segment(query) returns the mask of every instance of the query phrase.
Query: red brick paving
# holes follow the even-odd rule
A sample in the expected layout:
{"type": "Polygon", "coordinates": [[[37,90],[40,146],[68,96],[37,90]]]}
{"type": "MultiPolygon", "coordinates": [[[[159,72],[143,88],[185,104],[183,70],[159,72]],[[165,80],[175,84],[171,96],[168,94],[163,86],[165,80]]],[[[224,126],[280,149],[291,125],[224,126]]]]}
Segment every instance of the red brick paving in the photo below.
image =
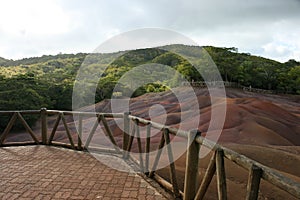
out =
{"type": "MultiPolygon", "coordinates": [[[[153,187],[141,177],[135,173],[123,172],[110,168],[97,160],[87,152],[80,152],[61,148],[46,146],[28,146],[24,147],[6,147],[0,148],[0,199],[10,199],[8,200],[19,199],[97,199],[167,199],[161,189],[153,187]]],[[[100,159],[105,159],[109,162],[114,159],[110,156],[104,156],[100,159]]]]}

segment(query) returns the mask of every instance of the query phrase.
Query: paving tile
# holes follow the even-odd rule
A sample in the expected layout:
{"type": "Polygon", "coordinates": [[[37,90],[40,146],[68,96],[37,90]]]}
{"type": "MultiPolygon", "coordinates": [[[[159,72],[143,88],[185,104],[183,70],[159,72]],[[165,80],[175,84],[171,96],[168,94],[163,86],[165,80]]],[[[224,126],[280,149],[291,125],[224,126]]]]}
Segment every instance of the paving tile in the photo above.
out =
{"type": "Polygon", "coordinates": [[[4,147],[0,148],[0,199],[20,199],[22,200],[29,199],[103,199],[167,199],[165,195],[161,191],[163,190],[154,187],[147,183],[142,177],[137,175],[124,161],[111,155],[98,155],[96,159],[90,154],[86,152],[80,152],[62,148],[47,146],[25,146],[23,147],[4,147]],[[123,171],[119,171],[109,167],[102,163],[110,164],[121,167],[123,171]],[[102,162],[98,161],[99,158],[102,162]]]}

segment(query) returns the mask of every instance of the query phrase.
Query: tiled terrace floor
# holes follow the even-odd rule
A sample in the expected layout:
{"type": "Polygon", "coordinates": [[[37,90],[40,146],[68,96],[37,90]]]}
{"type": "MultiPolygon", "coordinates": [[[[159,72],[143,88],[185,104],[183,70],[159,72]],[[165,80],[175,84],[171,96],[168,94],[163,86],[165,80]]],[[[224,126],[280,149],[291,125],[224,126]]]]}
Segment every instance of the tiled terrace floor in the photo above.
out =
{"type": "MultiPolygon", "coordinates": [[[[103,164],[86,152],[80,152],[61,148],[46,146],[26,146],[22,147],[10,147],[0,148],[0,199],[93,199],[166,199],[161,189],[155,186],[151,186],[147,181],[135,173],[123,172],[113,169],[103,164]]],[[[110,156],[102,156],[108,162],[114,159],[110,156]]]]}

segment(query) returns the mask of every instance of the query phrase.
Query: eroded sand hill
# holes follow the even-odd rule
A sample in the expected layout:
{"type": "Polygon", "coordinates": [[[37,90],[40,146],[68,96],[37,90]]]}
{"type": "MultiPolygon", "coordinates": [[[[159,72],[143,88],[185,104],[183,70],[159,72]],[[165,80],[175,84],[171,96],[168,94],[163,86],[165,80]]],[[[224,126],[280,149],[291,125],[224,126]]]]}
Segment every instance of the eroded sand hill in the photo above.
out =
{"type": "MultiPolygon", "coordinates": [[[[226,91],[227,99],[226,98],[227,105],[225,121],[221,136],[218,141],[222,143],[255,144],[253,145],[300,145],[300,97],[293,96],[291,97],[275,95],[267,95],[251,93],[246,93],[241,90],[230,89],[226,91]]],[[[186,97],[180,104],[175,96],[171,92],[167,92],[156,94],[148,94],[132,99],[130,103],[130,110],[132,114],[143,118],[150,119],[149,112],[149,108],[158,104],[164,107],[165,113],[160,110],[156,112],[152,112],[151,120],[176,127],[180,124],[183,129],[189,130],[197,119],[195,117],[200,117],[200,122],[198,128],[204,135],[209,134],[214,134],[214,131],[207,133],[211,118],[211,104],[209,95],[206,90],[201,89],[196,92],[198,99],[186,97]],[[196,111],[192,109],[193,104],[199,104],[200,116],[196,115],[196,111]]],[[[111,112],[111,103],[108,101],[104,101],[96,105],[96,110],[102,112],[111,112]]],[[[222,106],[221,104],[215,103],[214,107],[222,106]]],[[[119,134],[117,128],[114,133],[119,134]]]]}

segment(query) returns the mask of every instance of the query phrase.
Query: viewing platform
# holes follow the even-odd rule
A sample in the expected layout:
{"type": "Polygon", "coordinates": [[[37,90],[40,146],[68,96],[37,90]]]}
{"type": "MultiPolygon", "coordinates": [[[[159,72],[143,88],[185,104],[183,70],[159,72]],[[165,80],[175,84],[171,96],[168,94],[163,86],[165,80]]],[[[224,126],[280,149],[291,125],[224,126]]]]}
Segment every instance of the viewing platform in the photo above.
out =
{"type": "Polygon", "coordinates": [[[228,195],[228,181],[226,169],[233,164],[243,169],[247,173],[245,190],[239,192],[244,194],[244,199],[251,200],[262,199],[261,185],[265,183],[286,193],[286,199],[300,199],[300,183],[277,171],[256,161],[201,136],[201,131],[185,131],[151,121],[126,113],[98,113],[71,111],[57,111],[44,109],[38,110],[16,111],[0,111],[0,116],[8,118],[6,127],[0,135],[0,199],[138,199],[204,199],[208,196],[212,181],[216,180],[216,194],[218,200],[226,200],[228,195]],[[180,176],[174,157],[176,150],[173,141],[179,139],[186,142],[184,165],[180,176]],[[204,171],[199,170],[199,164],[204,160],[199,158],[200,149],[204,147],[212,152],[204,171]],[[21,135],[12,131],[12,127],[17,124],[23,126],[29,139],[22,141],[16,141],[21,135]],[[111,148],[100,148],[98,142],[105,139],[93,140],[102,132],[111,148]],[[25,118],[32,115],[36,116],[38,124],[33,127],[28,124],[25,118]],[[159,174],[159,163],[167,163],[163,168],[169,172],[164,177],[159,174]],[[120,128],[112,129],[116,120],[120,128]],[[200,179],[199,173],[203,175],[200,179]],[[14,137],[9,137],[10,133],[14,137]]]}
{"type": "Polygon", "coordinates": [[[87,152],[70,150],[65,148],[39,145],[40,146],[29,146],[7,147],[0,148],[0,174],[1,180],[0,199],[18,200],[27,199],[81,199],[137,199],[168,199],[172,196],[168,194],[154,181],[134,173],[130,166],[124,161],[112,155],[108,156],[105,154],[100,155],[103,160],[109,162],[114,162],[127,168],[129,172],[124,172],[113,169],[102,163],[87,152]]]}

